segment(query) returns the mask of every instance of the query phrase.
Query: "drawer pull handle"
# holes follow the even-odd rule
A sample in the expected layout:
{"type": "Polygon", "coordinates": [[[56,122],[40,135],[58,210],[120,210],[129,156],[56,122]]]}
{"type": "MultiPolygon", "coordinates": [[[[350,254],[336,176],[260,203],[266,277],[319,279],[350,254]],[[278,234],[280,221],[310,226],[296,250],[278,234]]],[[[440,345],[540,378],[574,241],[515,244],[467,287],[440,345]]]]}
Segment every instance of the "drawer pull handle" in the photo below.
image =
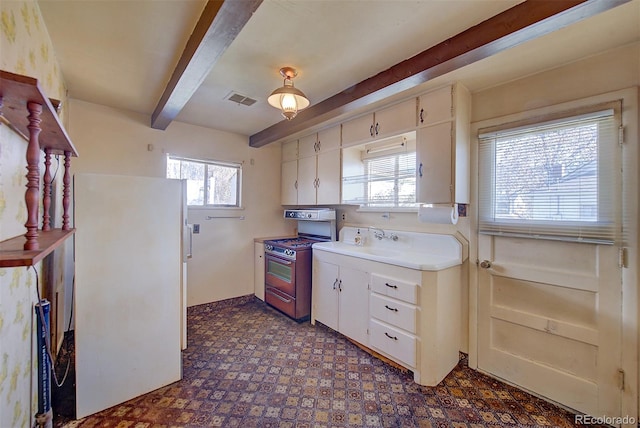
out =
{"type": "Polygon", "coordinates": [[[385,283],[386,286],[390,288],[397,289],[398,287],[398,286],[387,283],[385,283]]]}
{"type": "Polygon", "coordinates": [[[384,334],[389,338],[397,341],[399,339],[395,336],[393,336],[389,335],[386,331],[384,334]]]}
{"type": "Polygon", "coordinates": [[[280,300],[285,303],[289,303],[293,300],[287,299],[286,299],[273,292],[269,291],[267,291],[269,294],[280,300]]]}
{"type": "Polygon", "coordinates": [[[387,305],[385,305],[385,309],[386,308],[391,311],[398,312],[398,309],[396,308],[392,308],[387,305]]]}

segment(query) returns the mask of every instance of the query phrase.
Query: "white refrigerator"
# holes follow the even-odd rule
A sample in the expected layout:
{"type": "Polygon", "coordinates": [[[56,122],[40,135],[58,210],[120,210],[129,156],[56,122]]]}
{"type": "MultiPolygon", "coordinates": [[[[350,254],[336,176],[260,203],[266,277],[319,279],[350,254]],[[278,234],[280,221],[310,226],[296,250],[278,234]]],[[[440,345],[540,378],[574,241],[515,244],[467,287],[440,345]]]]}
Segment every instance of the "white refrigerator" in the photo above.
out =
{"type": "Polygon", "coordinates": [[[182,379],[181,350],[186,347],[186,261],[190,254],[190,235],[186,215],[186,191],[184,181],[158,178],[91,174],[75,174],[74,179],[74,208],[76,277],[74,302],[76,365],[76,415],[79,419],[182,379]]]}

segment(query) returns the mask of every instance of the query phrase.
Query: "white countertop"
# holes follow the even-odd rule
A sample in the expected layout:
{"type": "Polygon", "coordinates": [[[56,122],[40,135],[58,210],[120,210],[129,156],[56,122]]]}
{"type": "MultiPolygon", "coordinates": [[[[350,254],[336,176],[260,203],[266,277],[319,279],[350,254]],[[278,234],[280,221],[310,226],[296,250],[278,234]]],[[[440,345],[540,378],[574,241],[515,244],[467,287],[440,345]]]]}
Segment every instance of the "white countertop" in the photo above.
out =
{"type": "Polygon", "coordinates": [[[335,253],[404,267],[412,269],[427,271],[438,271],[462,264],[462,246],[456,238],[450,235],[443,235],[412,232],[386,231],[387,234],[396,234],[398,238],[397,242],[385,239],[381,241],[374,238],[367,228],[359,228],[363,237],[364,245],[356,245],[353,238],[356,228],[343,228],[340,234],[341,241],[314,243],[312,249],[335,253]]]}

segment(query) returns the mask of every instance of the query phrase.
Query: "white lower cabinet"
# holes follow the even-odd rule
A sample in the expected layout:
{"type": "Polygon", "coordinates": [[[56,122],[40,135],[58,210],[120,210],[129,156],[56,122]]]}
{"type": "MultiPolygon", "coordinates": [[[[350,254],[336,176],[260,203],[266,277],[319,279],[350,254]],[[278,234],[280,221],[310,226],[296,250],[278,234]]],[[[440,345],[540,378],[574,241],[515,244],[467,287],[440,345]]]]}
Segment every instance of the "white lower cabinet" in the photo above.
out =
{"type": "Polygon", "coordinates": [[[434,386],[441,382],[444,378],[458,363],[461,332],[461,267],[457,266],[437,271],[422,271],[314,249],[313,254],[313,292],[311,322],[318,321],[395,362],[413,371],[415,381],[421,385],[434,386]]]}
{"type": "Polygon", "coordinates": [[[318,257],[314,250],[313,275],[312,322],[318,321],[354,340],[366,346],[368,342],[368,282],[369,276],[367,272],[354,268],[322,260],[322,256],[318,257]]]}
{"type": "Polygon", "coordinates": [[[265,289],[265,271],[264,248],[264,242],[254,242],[254,294],[260,299],[264,301],[265,289]]]}

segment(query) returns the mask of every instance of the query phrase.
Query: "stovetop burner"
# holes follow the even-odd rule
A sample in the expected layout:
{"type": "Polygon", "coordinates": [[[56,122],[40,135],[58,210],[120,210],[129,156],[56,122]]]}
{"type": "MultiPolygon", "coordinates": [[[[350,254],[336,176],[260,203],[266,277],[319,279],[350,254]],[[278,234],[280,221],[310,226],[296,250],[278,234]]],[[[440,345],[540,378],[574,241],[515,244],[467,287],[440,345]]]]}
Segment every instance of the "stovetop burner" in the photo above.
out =
{"type": "Polygon", "coordinates": [[[286,238],[266,241],[266,243],[292,249],[297,249],[311,247],[312,244],[320,241],[301,237],[295,238],[286,238]]]}
{"type": "Polygon", "coordinates": [[[290,260],[296,260],[296,253],[310,251],[313,244],[317,242],[323,242],[327,240],[320,237],[317,238],[313,237],[300,236],[293,238],[285,238],[268,240],[264,242],[265,253],[277,255],[284,257],[290,260]]]}

